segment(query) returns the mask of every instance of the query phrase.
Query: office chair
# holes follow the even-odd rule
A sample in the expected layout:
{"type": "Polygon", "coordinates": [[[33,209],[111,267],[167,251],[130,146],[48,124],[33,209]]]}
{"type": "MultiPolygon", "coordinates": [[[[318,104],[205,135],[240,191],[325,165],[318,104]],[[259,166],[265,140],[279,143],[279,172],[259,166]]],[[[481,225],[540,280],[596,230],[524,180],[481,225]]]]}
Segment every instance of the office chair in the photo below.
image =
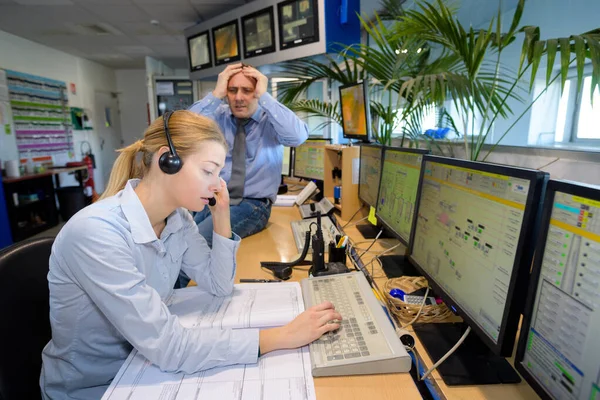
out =
{"type": "Polygon", "coordinates": [[[20,242],[0,251],[0,319],[2,327],[0,331],[0,400],[29,399],[40,399],[39,378],[42,364],[41,355],[43,348],[51,338],[51,331],[49,319],[49,293],[47,277],[49,269],[49,259],[54,238],[38,238],[20,242]]]}

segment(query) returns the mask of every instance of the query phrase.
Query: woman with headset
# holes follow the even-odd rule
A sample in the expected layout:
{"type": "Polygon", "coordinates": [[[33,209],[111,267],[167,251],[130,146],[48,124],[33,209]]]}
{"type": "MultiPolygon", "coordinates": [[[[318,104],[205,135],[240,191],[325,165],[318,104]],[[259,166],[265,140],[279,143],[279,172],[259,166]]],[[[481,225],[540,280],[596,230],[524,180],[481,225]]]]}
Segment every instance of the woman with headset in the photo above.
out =
{"type": "Polygon", "coordinates": [[[199,288],[214,295],[225,296],[232,292],[240,238],[230,230],[229,197],[225,182],[218,176],[225,162],[226,142],[218,127],[212,120],[189,111],[176,111],[154,121],[145,132],[144,138],[121,150],[112,170],[106,190],[99,201],[83,209],[69,220],[56,238],[50,259],[49,283],[52,338],[43,350],[40,383],[44,399],[81,399],[100,398],[130,352],[134,348],[163,370],[191,373],[204,369],[231,364],[256,362],[259,355],[278,349],[301,347],[315,340],[325,333],[339,328],[339,324],[327,322],[342,318],[329,301],[308,309],[287,325],[272,329],[243,331],[182,327],[163,302],[170,293],[181,269],[198,283],[199,288]],[[214,222],[214,235],[212,251],[200,234],[188,210],[201,211],[212,199],[216,199],[210,207],[214,222]]]}

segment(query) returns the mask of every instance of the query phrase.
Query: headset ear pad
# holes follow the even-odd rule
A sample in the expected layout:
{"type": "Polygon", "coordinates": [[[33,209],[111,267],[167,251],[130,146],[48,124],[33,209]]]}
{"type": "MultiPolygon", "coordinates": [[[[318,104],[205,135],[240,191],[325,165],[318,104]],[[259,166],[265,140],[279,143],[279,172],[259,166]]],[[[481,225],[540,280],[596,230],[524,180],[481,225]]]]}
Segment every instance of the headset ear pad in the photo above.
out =
{"type": "Polygon", "coordinates": [[[181,170],[183,164],[180,157],[176,154],[172,154],[169,152],[165,152],[160,156],[159,161],[159,166],[162,171],[167,174],[174,174],[181,170]]]}

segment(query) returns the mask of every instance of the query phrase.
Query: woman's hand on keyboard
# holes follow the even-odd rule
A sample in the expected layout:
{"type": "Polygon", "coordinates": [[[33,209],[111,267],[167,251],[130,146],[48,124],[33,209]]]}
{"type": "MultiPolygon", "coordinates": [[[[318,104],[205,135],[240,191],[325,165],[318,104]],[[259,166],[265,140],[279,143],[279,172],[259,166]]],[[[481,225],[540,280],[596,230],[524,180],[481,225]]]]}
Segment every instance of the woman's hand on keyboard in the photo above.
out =
{"type": "Polygon", "coordinates": [[[329,300],[318,305],[311,307],[299,315],[292,321],[286,325],[279,328],[264,330],[260,331],[260,349],[262,354],[279,349],[288,349],[301,347],[314,341],[326,333],[340,328],[341,314],[336,311],[333,304],[329,300]]]}

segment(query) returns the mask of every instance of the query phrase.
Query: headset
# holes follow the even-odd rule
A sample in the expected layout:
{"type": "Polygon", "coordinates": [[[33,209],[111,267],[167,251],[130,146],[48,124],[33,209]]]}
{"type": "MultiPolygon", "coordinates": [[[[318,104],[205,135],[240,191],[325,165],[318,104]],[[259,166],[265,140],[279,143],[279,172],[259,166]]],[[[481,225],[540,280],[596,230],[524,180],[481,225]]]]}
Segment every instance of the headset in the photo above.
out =
{"type": "Polygon", "coordinates": [[[163,116],[164,129],[165,131],[167,141],[170,151],[162,154],[159,159],[159,166],[161,170],[165,173],[170,175],[175,174],[180,171],[183,165],[183,162],[177,153],[172,141],[168,126],[168,122],[174,111],[167,111],[163,116]]]}
{"type": "MultiPolygon", "coordinates": [[[[165,173],[170,175],[175,174],[180,171],[183,165],[183,161],[178,155],[175,148],[171,138],[168,126],[168,122],[170,118],[175,111],[167,111],[163,116],[164,128],[168,144],[170,151],[162,154],[159,159],[159,166],[161,170],[165,173]]],[[[216,199],[213,197],[209,199],[209,206],[216,206],[216,199]]]]}

